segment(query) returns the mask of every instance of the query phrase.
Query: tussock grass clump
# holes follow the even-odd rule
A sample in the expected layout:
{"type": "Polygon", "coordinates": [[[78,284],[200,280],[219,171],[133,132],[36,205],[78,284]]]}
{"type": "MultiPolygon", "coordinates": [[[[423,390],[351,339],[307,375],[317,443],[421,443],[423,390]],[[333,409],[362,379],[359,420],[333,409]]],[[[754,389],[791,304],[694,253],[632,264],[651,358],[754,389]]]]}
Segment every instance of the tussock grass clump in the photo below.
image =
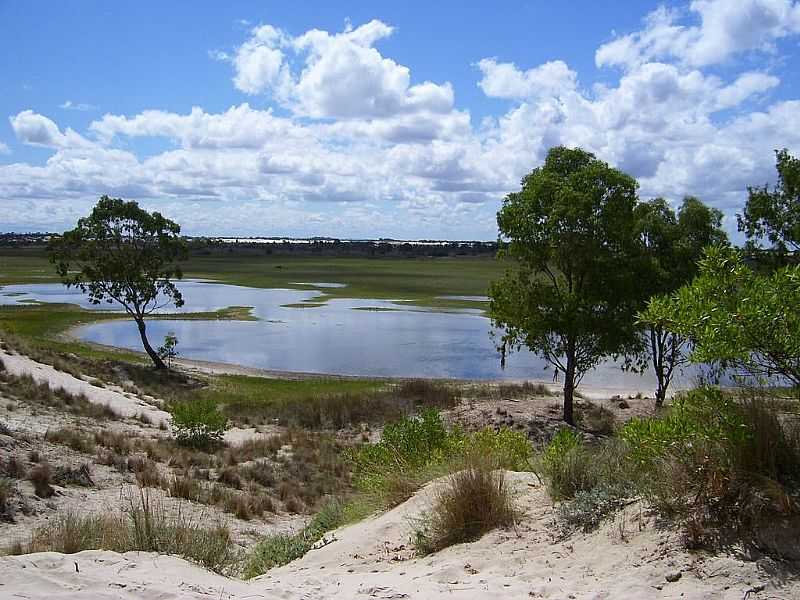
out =
{"type": "Polygon", "coordinates": [[[519,515],[513,505],[509,488],[503,471],[494,469],[492,464],[484,460],[473,459],[472,465],[451,475],[441,489],[437,491],[430,512],[422,517],[413,535],[413,543],[418,554],[426,555],[452,545],[476,540],[493,529],[512,526],[519,515]]]}
{"type": "Polygon", "coordinates": [[[597,404],[589,403],[589,405],[579,411],[578,418],[580,425],[586,430],[598,435],[609,436],[614,434],[616,427],[616,418],[613,412],[607,408],[597,404]]]}
{"type": "Polygon", "coordinates": [[[49,442],[66,446],[78,452],[87,454],[94,453],[96,446],[94,436],[82,432],[76,429],[67,427],[63,427],[56,430],[48,430],[45,434],[44,439],[49,442]]]}
{"type": "Polygon", "coordinates": [[[5,461],[0,456],[0,475],[14,479],[23,479],[27,477],[27,469],[24,462],[18,457],[14,455],[10,455],[5,461]]]}
{"type": "Polygon", "coordinates": [[[12,503],[12,499],[15,493],[15,487],[14,483],[11,479],[4,477],[0,477],[0,522],[14,522],[15,512],[14,507],[12,503]]]}
{"type": "Polygon", "coordinates": [[[508,399],[520,399],[534,397],[549,397],[554,395],[545,384],[526,381],[520,384],[512,383],[502,383],[495,385],[484,385],[478,386],[473,389],[473,394],[477,397],[483,399],[503,400],[508,399]]]}
{"type": "Polygon", "coordinates": [[[72,511],[58,516],[45,525],[33,531],[29,541],[17,549],[22,553],[52,551],[70,554],[91,549],[104,549],[118,552],[145,551],[179,555],[220,573],[229,572],[237,558],[228,528],[220,525],[203,526],[180,513],[174,514],[168,513],[161,504],[152,501],[146,492],[142,491],[139,498],[131,498],[129,507],[117,514],[81,515],[72,511]]]}
{"type": "Polygon", "coordinates": [[[37,496],[41,498],[50,498],[55,492],[51,485],[53,479],[52,476],[52,471],[48,463],[41,463],[32,469],[29,474],[29,478],[34,486],[34,491],[37,496]]]}

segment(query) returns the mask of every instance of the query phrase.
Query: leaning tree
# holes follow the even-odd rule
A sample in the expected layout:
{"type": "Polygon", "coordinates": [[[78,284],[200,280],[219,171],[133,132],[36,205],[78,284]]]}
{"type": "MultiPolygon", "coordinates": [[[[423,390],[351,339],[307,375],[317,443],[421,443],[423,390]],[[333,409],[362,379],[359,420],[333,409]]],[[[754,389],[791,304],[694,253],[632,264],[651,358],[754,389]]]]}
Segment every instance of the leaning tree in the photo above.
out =
{"type": "Polygon", "coordinates": [[[179,307],[183,305],[183,299],[173,280],[182,278],[182,273],[177,263],[187,257],[187,249],[184,241],[180,236],[180,226],[157,212],[149,213],[135,203],[103,195],[89,216],[79,219],[76,227],[53,239],[49,248],[50,258],[62,280],[69,287],[75,286],[88,295],[92,304],[119,303],[137,324],[143,346],[156,368],[164,370],[167,366],[147,340],[145,319],[155,311],[170,304],[179,307]]]}
{"type": "Polygon", "coordinates": [[[491,319],[499,334],[498,346],[504,362],[507,354],[524,346],[542,357],[563,375],[564,421],[574,425],[573,402],[574,390],[586,373],[605,358],[629,353],[640,346],[634,319],[637,303],[636,262],[640,259],[636,237],[634,211],[637,201],[637,183],[633,178],[601,161],[585,150],[556,147],[550,150],[543,166],[535,169],[523,179],[521,190],[507,195],[497,217],[504,255],[512,259],[512,265],[502,278],[492,283],[489,290],[491,319]]]}

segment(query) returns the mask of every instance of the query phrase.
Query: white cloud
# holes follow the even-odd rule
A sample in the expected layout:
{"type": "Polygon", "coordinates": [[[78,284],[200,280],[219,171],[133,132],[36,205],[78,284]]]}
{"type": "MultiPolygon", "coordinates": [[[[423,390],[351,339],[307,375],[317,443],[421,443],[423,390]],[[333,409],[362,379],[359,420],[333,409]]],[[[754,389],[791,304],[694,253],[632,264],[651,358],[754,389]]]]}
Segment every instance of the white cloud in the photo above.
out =
{"type": "Polygon", "coordinates": [[[688,9],[701,20],[699,25],[680,25],[681,17],[680,13],[662,6],[647,16],[644,29],[618,38],[600,47],[596,52],[595,61],[598,66],[619,66],[631,68],[649,61],[663,59],[675,59],[687,65],[701,67],[719,63],[738,53],[755,50],[771,51],[776,40],[800,32],[800,3],[792,0],[693,0],[688,9]]]}
{"type": "Polygon", "coordinates": [[[0,142],[0,154],[9,154],[11,153],[10,149],[6,143],[0,142]]]}
{"type": "Polygon", "coordinates": [[[562,61],[552,61],[526,71],[521,71],[512,63],[497,63],[495,59],[483,59],[477,64],[484,76],[478,84],[487,96],[499,98],[518,99],[539,96],[557,96],[575,89],[577,78],[577,74],[573,71],[562,61]]]}
{"type": "Polygon", "coordinates": [[[75,103],[70,100],[67,100],[58,107],[67,110],[86,111],[97,110],[98,106],[87,103],[75,103]]]}
{"type": "Polygon", "coordinates": [[[382,55],[373,44],[393,34],[393,28],[378,20],[373,20],[354,29],[348,26],[343,32],[334,34],[315,29],[293,37],[270,25],[263,25],[252,29],[250,38],[239,47],[231,61],[235,69],[234,84],[240,90],[250,95],[267,93],[298,115],[320,119],[379,119],[414,113],[445,114],[453,109],[454,101],[453,87],[448,83],[436,84],[428,81],[412,85],[409,69],[382,55]]]}
{"type": "Polygon", "coordinates": [[[800,100],[774,100],[781,80],[747,60],[747,68],[708,68],[709,61],[764,47],[792,31],[795,5],[766,1],[749,5],[786,9],[783,25],[758,26],[769,35],[736,34],[730,20],[717,24],[714,2],[696,2],[689,6],[701,24],[683,25],[681,14],[661,9],[649,16],[642,31],[613,41],[598,50],[597,63],[624,65],[618,77],[588,89],[580,87],[577,73],[562,60],[519,66],[500,57],[478,61],[479,85],[486,96],[507,100],[506,108],[476,125],[467,109],[457,107],[451,83],[415,82],[410,69],[381,53],[375,44],[396,32],[379,20],[333,33],[313,29],[295,37],[267,24],[252,29],[235,52],[212,55],[233,65],[235,86],[248,94],[269,95],[278,109],[260,107],[262,97],[213,113],[199,106],[183,111],[149,110],[134,114],[107,114],[91,122],[85,137],[30,109],[9,117],[18,141],[53,150],[43,165],[20,163],[0,165],[0,210],[25,203],[26,222],[71,224],[103,192],[133,198],[171,214],[193,233],[245,233],[419,236],[492,239],[495,235],[494,214],[504,193],[517,188],[521,177],[542,161],[549,147],[559,144],[583,147],[640,179],[642,196],[663,195],[674,200],[692,193],[725,210],[729,220],[742,203],[748,186],[774,180],[774,147],[800,154],[800,100]],[[171,147],[146,157],[136,154],[137,138],[160,138],[171,147]]]}

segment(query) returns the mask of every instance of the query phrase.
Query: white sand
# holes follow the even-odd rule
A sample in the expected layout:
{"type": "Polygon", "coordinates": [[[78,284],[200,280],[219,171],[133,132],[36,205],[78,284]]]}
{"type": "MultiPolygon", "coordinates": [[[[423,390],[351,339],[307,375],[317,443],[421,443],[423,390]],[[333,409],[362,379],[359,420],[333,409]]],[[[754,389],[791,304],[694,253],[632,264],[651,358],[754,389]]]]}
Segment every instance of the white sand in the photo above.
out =
{"type": "Polygon", "coordinates": [[[775,563],[756,563],[725,555],[692,554],[681,547],[676,533],[657,530],[652,520],[635,506],[591,534],[577,535],[558,543],[551,534],[552,507],[546,493],[531,474],[511,473],[507,475],[525,515],[516,530],[491,532],[476,543],[457,545],[425,558],[415,558],[408,544],[411,518],[418,516],[430,502],[431,490],[442,483],[435,482],[392,511],[328,534],[332,542],[293,563],[246,583],[212,574],[181,559],[142,553],[85,552],[71,556],[49,553],[0,558],[0,598],[58,599],[135,598],[150,600],[177,598],[262,598],[310,600],[367,598],[460,599],[508,598],[643,599],[742,599],[750,591],[749,598],[800,598],[800,583],[776,575],[772,581],[763,566],[775,563]],[[666,575],[679,575],[678,581],[667,582],[666,575]]]}
{"type": "Polygon", "coordinates": [[[169,413],[159,409],[138,398],[126,396],[120,388],[99,387],[86,380],[77,378],[68,373],[62,372],[49,365],[37,362],[26,356],[9,352],[0,348],[0,357],[9,373],[18,376],[28,374],[38,383],[46,383],[53,389],[61,388],[73,395],[84,394],[90,403],[106,405],[123,417],[135,417],[141,414],[149,417],[152,422],[157,424],[163,421],[169,422],[170,417],[169,413]]]}

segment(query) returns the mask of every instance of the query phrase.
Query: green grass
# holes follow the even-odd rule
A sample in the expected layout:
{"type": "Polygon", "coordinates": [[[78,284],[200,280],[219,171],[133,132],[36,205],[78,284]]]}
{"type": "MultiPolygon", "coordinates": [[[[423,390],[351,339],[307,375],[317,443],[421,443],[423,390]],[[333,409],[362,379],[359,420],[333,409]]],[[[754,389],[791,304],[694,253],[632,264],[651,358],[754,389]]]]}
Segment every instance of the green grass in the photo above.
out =
{"type": "Polygon", "coordinates": [[[277,379],[240,375],[222,375],[215,378],[211,387],[207,392],[210,396],[222,403],[252,400],[258,402],[273,401],[290,401],[299,400],[312,396],[339,393],[354,393],[376,391],[386,385],[381,380],[359,379],[318,378],[300,379],[277,379]]]}
{"type": "MultiPolygon", "coordinates": [[[[299,282],[329,282],[346,284],[345,288],[325,288],[321,297],[315,300],[340,297],[408,300],[417,305],[436,308],[485,308],[486,302],[444,299],[437,297],[448,295],[474,296],[486,294],[490,281],[500,276],[505,264],[492,257],[381,258],[344,257],[256,256],[233,254],[229,256],[194,256],[183,265],[185,277],[214,280],[223,283],[260,288],[284,288],[309,290],[309,285],[298,285],[299,282]]],[[[58,281],[52,266],[41,249],[7,249],[0,249],[0,286],[15,283],[37,283],[58,281]]]]}

